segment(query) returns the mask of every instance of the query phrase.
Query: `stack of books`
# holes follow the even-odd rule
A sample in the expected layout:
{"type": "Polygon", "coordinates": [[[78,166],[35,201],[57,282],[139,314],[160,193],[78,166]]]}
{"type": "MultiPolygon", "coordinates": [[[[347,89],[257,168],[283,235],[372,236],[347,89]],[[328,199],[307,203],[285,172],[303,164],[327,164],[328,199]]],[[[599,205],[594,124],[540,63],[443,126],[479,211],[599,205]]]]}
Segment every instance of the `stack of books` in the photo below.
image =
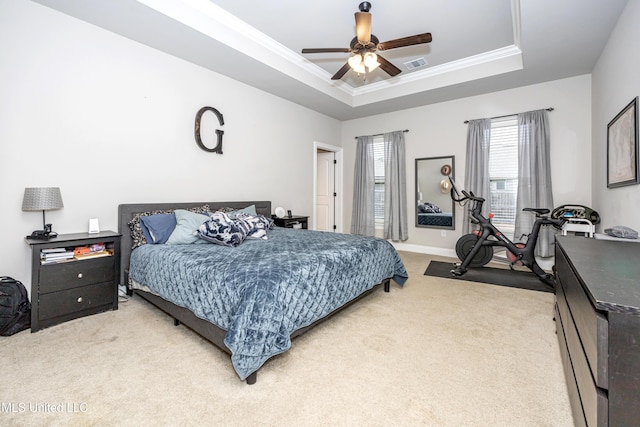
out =
{"type": "Polygon", "coordinates": [[[92,245],[63,248],[50,248],[42,249],[40,254],[41,264],[49,264],[69,261],[72,260],[81,260],[109,256],[113,256],[113,248],[108,248],[102,243],[97,243],[92,245]]]}
{"type": "Polygon", "coordinates": [[[48,248],[41,250],[41,264],[48,264],[68,261],[74,259],[74,252],[63,248],[48,248]]]}

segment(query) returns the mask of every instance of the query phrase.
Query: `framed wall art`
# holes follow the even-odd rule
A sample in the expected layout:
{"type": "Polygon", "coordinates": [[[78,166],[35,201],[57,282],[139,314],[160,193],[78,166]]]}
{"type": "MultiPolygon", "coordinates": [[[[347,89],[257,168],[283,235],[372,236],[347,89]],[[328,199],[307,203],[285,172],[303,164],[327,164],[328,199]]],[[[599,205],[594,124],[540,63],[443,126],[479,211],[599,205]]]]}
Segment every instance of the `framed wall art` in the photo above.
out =
{"type": "Polygon", "coordinates": [[[640,183],[638,173],[638,96],[633,101],[626,106],[607,126],[607,187],[612,188],[636,184],[640,183]]]}

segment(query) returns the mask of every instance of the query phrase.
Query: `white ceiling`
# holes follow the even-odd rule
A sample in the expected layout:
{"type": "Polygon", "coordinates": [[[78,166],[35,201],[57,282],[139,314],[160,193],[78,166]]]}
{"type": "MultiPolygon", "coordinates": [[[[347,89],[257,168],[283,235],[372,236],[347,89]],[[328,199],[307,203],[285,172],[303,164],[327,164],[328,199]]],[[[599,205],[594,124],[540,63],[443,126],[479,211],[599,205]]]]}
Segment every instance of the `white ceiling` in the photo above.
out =
{"type": "Polygon", "coordinates": [[[372,32],[381,42],[427,32],[433,35],[432,43],[377,52],[403,71],[393,78],[378,69],[367,75],[366,81],[351,70],[339,82],[329,79],[344,65],[349,54],[300,54],[302,48],[346,48],[355,34],[354,14],[360,1],[320,0],[313,2],[295,0],[33,0],[39,3],[294,102],[341,120],[346,120],[563,78],[590,73],[628,0],[415,0],[371,0],[372,32]],[[429,66],[409,71],[403,63],[424,57],[429,66]]]}

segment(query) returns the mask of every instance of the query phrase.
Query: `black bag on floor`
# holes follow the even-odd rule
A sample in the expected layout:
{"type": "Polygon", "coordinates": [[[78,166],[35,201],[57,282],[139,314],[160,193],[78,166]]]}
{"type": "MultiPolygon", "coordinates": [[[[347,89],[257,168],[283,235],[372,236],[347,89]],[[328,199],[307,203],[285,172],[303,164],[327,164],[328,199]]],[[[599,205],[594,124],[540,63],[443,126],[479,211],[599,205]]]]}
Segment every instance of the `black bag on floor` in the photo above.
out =
{"type": "Polygon", "coordinates": [[[8,336],[29,328],[30,326],[31,308],[26,289],[21,282],[7,276],[0,276],[0,336],[8,336]]]}

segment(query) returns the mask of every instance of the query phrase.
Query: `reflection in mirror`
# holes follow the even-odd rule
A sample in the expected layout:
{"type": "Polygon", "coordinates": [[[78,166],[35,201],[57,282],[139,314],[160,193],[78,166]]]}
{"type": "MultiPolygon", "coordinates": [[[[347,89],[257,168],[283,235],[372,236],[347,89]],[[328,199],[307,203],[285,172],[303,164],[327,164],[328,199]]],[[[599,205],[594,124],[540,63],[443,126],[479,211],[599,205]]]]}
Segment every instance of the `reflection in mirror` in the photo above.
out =
{"type": "Polygon", "coordinates": [[[415,187],[416,227],[451,229],[455,229],[454,203],[450,196],[451,184],[447,176],[454,176],[454,156],[444,156],[440,157],[420,158],[415,159],[416,186],[415,187]]]}

